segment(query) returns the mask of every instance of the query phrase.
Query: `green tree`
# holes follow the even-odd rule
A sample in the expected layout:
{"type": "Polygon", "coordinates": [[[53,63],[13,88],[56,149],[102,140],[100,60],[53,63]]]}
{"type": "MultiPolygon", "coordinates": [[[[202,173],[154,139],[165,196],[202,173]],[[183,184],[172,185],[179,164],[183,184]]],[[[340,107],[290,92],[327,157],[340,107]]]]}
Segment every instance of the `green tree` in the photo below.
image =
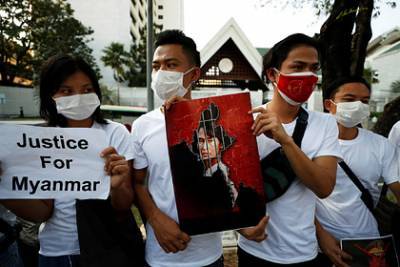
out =
{"type": "Polygon", "coordinates": [[[126,67],[130,62],[129,53],[125,51],[123,43],[112,42],[109,46],[103,49],[103,55],[101,58],[105,66],[112,67],[114,80],[115,80],[119,83],[126,81],[126,67]]]}
{"type": "Polygon", "coordinates": [[[89,36],[93,33],[92,29],[83,25],[80,21],[74,18],[74,11],[69,3],[65,0],[31,0],[32,6],[32,18],[34,25],[31,30],[33,45],[33,50],[35,54],[33,65],[35,71],[39,69],[44,60],[58,53],[64,53],[79,56],[89,63],[95,70],[99,78],[101,78],[99,69],[92,54],[92,49],[86,44],[92,40],[89,36]]]}
{"type": "Polygon", "coordinates": [[[94,32],[90,27],[86,27],[78,20],[74,18],[74,12],[67,0],[15,0],[13,1],[0,1],[1,19],[0,27],[1,35],[0,47],[1,65],[0,71],[1,75],[0,84],[14,84],[16,76],[22,76],[30,79],[35,78],[33,74],[38,72],[42,63],[51,56],[60,53],[65,53],[82,57],[94,68],[100,77],[99,69],[92,54],[92,49],[86,44],[91,40],[88,36],[94,32]]]}
{"type": "Polygon", "coordinates": [[[29,37],[29,29],[32,24],[31,17],[29,16],[30,8],[29,2],[24,0],[17,0],[13,1],[1,1],[0,6],[0,85],[12,85],[17,75],[23,78],[30,80],[32,79],[32,68],[31,64],[32,58],[31,47],[32,43],[29,37]]]}
{"type": "Polygon", "coordinates": [[[397,81],[392,82],[390,86],[392,92],[395,93],[400,93],[400,80],[395,80],[397,81]]]}
{"type": "Polygon", "coordinates": [[[128,66],[128,70],[127,77],[129,86],[146,86],[146,38],[144,33],[143,33],[139,42],[135,42],[131,45],[129,53],[131,61],[128,66]]]}
{"type": "MultiPolygon", "coordinates": [[[[103,55],[101,59],[105,65],[111,67],[114,72],[114,79],[118,82],[126,82],[128,86],[132,87],[139,86],[146,86],[146,26],[140,33],[140,37],[138,41],[132,43],[130,47],[129,52],[125,50],[123,45],[119,43],[112,43],[103,50],[103,55]]],[[[157,32],[161,30],[161,26],[155,24],[153,27],[153,32],[155,32],[155,39],[157,36],[157,32]]]]}

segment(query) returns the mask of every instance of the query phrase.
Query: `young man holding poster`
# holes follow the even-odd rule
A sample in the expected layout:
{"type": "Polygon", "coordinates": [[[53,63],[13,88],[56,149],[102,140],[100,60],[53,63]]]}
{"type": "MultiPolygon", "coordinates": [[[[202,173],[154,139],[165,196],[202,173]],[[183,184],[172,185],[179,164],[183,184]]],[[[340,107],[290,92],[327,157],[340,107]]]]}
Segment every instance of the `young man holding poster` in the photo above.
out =
{"type": "Polygon", "coordinates": [[[334,118],[326,114],[308,111],[301,108],[301,104],[307,100],[313,91],[317,81],[316,73],[319,69],[318,54],[318,44],[314,39],[302,34],[292,34],[275,45],[264,57],[263,64],[263,74],[274,87],[274,93],[271,101],[264,106],[253,109],[252,113],[258,113],[252,128],[257,138],[260,155],[263,159],[274,150],[280,147],[289,162],[295,178],[286,191],[280,197],[266,204],[267,212],[270,218],[265,230],[260,235],[268,234],[266,239],[257,243],[260,232],[257,227],[244,229],[240,231],[238,255],[240,267],[274,266],[315,266],[315,259],[317,255],[317,242],[314,223],[314,214],[317,196],[323,198],[328,196],[334,188],[337,159],[340,155],[337,137],[338,131],[334,118]],[[299,114],[305,114],[307,125],[299,147],[292,136],[299,114]]]}
{"type": "MultiPolygon", "coordinates": [[[[166,133],[166,128],[163,108],[157,108],[134,121],[132,128],[132,138],[134,145],[134,151],[135,189],[140,207],[147,221],[146,227],[147,233],[145,256],[148,266],[178,266],[182,267],[203,266],[223,266],[221,235],[217,233],[199,235],[191,237],[180,229],[177,223],[178,219],[171,174],[166,133]]],[[[187,99],[191,99],[191,86],[200,78],[200,55],[193,40],[177,30],[168,30],[160,33],[155,45],[155,49],[153,61],[152,88],[159,97],[165,101],[175,95],[187,99]]]]}
{"type": "Polygon", "coordinates": [[[400,204],[400,188],[397,157],[395,147],[385,138],[368,130],[357,127],[361,122],[369,116],[370,85],[361,77],[344,77],[334,81],[328,88],[329,98],[324,101],[324,106],[336,118],[339,129],[339,142],[343,157],[343,161],[337,169],[337,180],[333,193],[327,198],[318,200],[316,208],[317,226],[317,233],[320,246],[323,253],[319,255],[320,266],[348,266],[344,261],[350,258],[347,253],[341,250],[339,243],[340,239],[347,238],[370,238],[379,236],[378,225],[371,211],[378,201],[381,190],[378,183],[382,177],[400,204]],[[355,175],[357,179],[369,193],[369,209],[361,197],[362,193],[349,176],[349,170],[355,175]]]}

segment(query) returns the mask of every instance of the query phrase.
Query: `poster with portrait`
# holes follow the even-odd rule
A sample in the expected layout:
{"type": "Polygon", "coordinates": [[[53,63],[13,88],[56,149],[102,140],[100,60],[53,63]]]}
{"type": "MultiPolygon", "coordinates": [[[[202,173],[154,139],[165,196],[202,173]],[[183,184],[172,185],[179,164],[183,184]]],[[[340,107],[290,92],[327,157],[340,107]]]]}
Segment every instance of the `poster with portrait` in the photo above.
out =
{"type": "Polygon", "coordinates": [[[394,241],[392,234],[386,236],[377,237],[354,239],[342,239],[340,243],[341,243],[341,248],[349,254],[350,254],[352,258],[351,262],[349,262],[349,266],[354,267],[399,267],[398,258],[394,241]]]}
{"type": "Polygon", "coordinates": [[[265,206],[263,182],[261,174],[258,151],[255,137],[252,133],[251,128],[253,121],[253,116],[247,112],[251,110],[249,93],[234,94],[179,102],[173,105],[165,114],[171,170],[172,174],[180,227],[186,233],[193,235],[247,227],[256,225],[265,214],[265,206]]]}

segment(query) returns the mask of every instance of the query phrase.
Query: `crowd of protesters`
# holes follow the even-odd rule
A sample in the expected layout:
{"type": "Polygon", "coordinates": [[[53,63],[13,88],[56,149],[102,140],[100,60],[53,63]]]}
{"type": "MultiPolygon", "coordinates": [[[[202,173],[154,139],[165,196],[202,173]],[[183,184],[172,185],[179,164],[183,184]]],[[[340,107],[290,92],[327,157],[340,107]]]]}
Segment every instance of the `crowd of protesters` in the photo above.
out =
{"type": "MultiPolygon", "coordinates": [[[[0,267],[37,266],[41,267],[94,266],[132,266],[177,267],[224,266],[221,232],[190,236],[180,230],[170,167],[164,112],[177,102],[191,99],[191,91],[201,76],[200,54],[194,41],[178,30],[168,30],[157,35],[153,60],[152,88],[165,104],[133,121],[131,133],[119,123],[104,119],[100,109],[101,93],[98,80],[92,68],[82,59],[66,55],[53,56],[43,65],[40,76],[40,115],[47,122],[41,127],[67,127],[94,128],[106,132],[108,146],[102,152],[105,170],[111,178],[110,196],[105,200],[47,199],[37,200],[0,200],[0,267]],[[139,207],[146,229],[145,242],[130,210],[133,203],[139,207]]],[[[370,84],[361,77],[340,77],[328,86],[329,98],[324,100],[324,106],[328,113],[312,111],[302,107],[312,93],[318,80],[319,62],[319,44],[315,39],[302,34],[293,34],[275,44],[264,57],[262,75],[273,90],[272,100],[252,110],[255,120],[251,129],[256,136],[260,161],[279,147],[284,154],[295,176],[287,191],[266,205],[267,212],[256,226],[238,230],[238,265],[242,267],[273,266],[349,266],[350,255],[339,247],[340,239],[379,236],[378,225],[370,209],[361,198],[361,191],[348,176],[349,168],[371,195],[372,207],[377,204],[380,194],[378,183],[382,179],[400,202],[399,164],[400,122],[395,125],[388,139],[361,127],[361,123],[369,116],[370,84]],[[299,142],[293,136],[300,117],[307,123],[299,142]],[[293,79],[300,82],[294,89],[290,86],[293,79]]]]}

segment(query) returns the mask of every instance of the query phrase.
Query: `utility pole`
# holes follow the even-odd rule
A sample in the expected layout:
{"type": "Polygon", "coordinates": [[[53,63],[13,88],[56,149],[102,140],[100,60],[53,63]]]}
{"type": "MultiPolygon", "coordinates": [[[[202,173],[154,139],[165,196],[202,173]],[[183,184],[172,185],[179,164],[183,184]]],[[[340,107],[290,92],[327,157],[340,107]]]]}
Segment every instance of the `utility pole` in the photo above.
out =
{"type": "Polygon", "coordinates": [[[151,78],[152,70],[153,48],[153,0],[147,0],[147,53],[146,60],[147,58],[146,67],[146,76],[147,98],[147,110],[151,112],[154,108],[154,97],[153,92],[151,88],[151,78]]]}

